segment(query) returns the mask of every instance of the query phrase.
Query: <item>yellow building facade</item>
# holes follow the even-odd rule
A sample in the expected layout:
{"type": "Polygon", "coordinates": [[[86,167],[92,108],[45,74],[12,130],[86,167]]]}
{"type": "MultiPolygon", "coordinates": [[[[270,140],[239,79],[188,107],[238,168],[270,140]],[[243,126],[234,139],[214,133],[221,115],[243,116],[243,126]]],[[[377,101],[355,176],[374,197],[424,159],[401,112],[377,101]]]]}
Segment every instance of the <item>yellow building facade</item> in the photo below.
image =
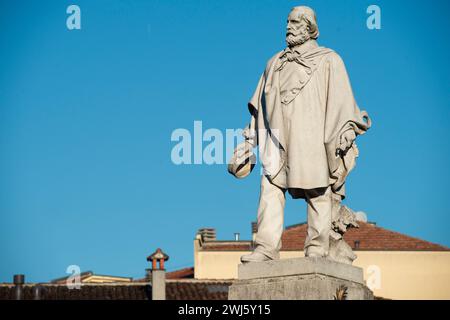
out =
{"type": "MultiPolygon", "coordinates": [[[[353,265],[363,268],[366,282],[369,288],[373,291],[375,296],[391,299],[450,299],[450,252],[449,248],[378,227],[369,223],[361,223],[359,229],[350,229],[345,238],[358,256],[353,265]]],[[[199,279],[237,279],[237,269],[241,255],[249,253],[253,245],[252,241],[218,241],[210,234],[205,238],[204,233],[199,232],[194,240],[194,278],[199,279]]],[[[303,257],[303,246],[306,235],[306,224],[299,224],[285,229],[282,240],[283,245],[280,254],[281,259],[303,257]]]]}

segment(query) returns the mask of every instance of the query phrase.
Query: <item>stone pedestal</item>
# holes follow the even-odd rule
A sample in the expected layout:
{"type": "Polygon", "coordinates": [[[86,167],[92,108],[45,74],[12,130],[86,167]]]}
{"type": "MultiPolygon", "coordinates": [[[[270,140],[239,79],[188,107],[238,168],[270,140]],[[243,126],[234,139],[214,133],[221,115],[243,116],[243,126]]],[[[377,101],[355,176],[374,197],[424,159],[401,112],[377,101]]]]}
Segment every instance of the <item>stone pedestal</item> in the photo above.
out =
{"type": "Polygon", "coordinates": [[[361,268],[337,262],[324,258],[295,258],[289,259],[275,260],[242,264],[238,266],[238,279],[229,288],[229,300],[331,300],[335,299],[358,300],[373,300],[373,294],[366,286],[363,279],[363,272],[361,268]]]}

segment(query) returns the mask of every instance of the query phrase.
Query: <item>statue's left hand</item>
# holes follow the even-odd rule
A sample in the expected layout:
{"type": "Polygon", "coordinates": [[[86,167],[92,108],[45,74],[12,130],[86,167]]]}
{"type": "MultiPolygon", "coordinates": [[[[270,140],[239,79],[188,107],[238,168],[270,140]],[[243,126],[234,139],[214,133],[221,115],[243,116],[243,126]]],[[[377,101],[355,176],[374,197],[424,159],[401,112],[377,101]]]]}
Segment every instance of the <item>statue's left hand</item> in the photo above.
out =
{"type": "Polygon", "coordinates": [[[340,144],[339,148],[341,151],[341,152],[345,154],[350,147],[351,147],[353,143],[356,138],[356,134],[355,134],[354,130],[348,130],[343,133],[342,134],[340,138],[340,144]]]}

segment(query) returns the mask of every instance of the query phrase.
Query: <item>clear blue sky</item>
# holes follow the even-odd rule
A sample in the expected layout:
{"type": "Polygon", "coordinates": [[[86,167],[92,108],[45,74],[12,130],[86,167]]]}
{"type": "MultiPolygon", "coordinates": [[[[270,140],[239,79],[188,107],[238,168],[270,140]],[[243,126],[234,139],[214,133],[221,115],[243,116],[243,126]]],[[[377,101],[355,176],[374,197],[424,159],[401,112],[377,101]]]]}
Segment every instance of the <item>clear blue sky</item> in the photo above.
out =
{"type": "MultiPolygon", "coordinates": [[[[250,224],[256,217],[260,178],[256,170],[247,180],[237,180],[228,174],[225,165],[175,166],[170,160],[172,131],[177,128],[192,129],[194,120],[202,120],[204,128],[243,128],[249,118],[246,106],[268,57],[284,47],[285,19],[291,7],[304,3],[316,9],[321,34],[319,44],[335,49],[345,60],[357,101],[362,109],[368,110],[374,124],[368,133],[359,139],[360,157],[356,169],[349,178],[347,204],[354,209],[366,211],[369,219],[386,228],[449,246],[450,200],[448,189],[450,156],[449,143],[450,132],[449,1],[420,1],[274,1],[139,0],[9,1],[0,2],[0,281],[10,281],[14,273],[25,273],[28,281],[46,281],[64,275],[68,265],[74,264],[97,273],[141,277],[147,267],[146,256],[160,247],[170,255],[169,270],[193,265],[193,240],[198,227],[216,227],[219,239],[233,239],[233,232],[240,232],[243,239],[250,239],[250,224]],[[82,30],[69,31],[66,27],[66,7],[73,3],[79,5],[82,13],[82,30]],[[382,8],[382,30],[369,30],[366,26],[366,8],[374,2],[382,8]]],[[[305,204],[290,199],[287,203],[285,225],[306,221],[305,204]]]]}

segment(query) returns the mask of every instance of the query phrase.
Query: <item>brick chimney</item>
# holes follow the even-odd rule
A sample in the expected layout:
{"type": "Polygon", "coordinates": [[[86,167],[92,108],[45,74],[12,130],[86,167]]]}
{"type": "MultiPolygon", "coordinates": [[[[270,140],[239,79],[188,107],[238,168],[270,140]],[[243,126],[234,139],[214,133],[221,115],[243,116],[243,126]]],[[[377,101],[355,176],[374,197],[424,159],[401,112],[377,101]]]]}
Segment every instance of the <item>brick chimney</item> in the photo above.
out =
{"type": "Polygon", "coordinates": [[[152,300],[166,300],[166,283],[165,278],[166,276],[164,266],[164,262],[168,260],[169,256],[163,252],[159,247],[154,253],[147,257],[147,261],[151,261],[152,265],[151,272],[152,294],[152,300]]]}

